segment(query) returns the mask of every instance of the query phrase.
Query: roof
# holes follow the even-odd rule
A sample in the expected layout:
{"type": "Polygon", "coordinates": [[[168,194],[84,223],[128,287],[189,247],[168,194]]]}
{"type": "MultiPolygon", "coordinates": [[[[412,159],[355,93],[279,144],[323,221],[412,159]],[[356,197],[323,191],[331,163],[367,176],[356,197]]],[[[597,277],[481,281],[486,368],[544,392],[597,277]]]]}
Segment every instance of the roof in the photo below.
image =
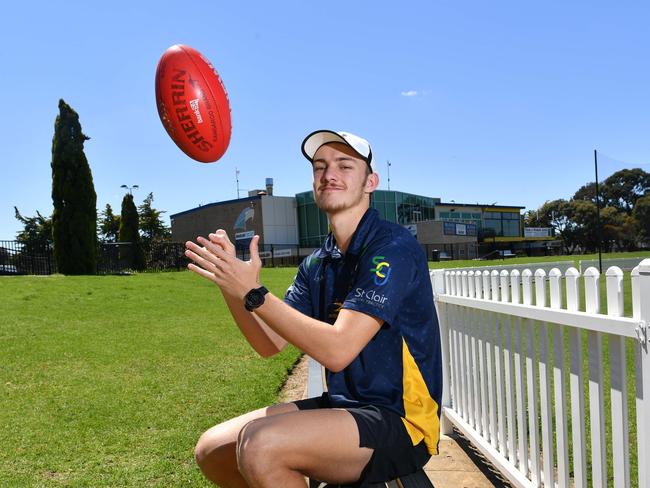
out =
{"type": "Polygon", "coordinates": [[[513,208],[520,209],[525,209],[525,206],[507,205],[477,204],[479,203],[473,204],[458,202],[440,202],[435,204],[438,206],[461,207],[493,208],[496,209],[509,209],[513,208]]]}
{"type": "Polygon", "coordinates": [[[260,200],[262,195],[253,196],[242,198],[229,200],[218,202],[210,203],[205,205],[201,205],[197,207],[170,215],[170,219],[183,215],[189,214],[199,210],[211,207],[221,206],[230,204],[238,202],[249,202],[255,200],[260,200]]]}

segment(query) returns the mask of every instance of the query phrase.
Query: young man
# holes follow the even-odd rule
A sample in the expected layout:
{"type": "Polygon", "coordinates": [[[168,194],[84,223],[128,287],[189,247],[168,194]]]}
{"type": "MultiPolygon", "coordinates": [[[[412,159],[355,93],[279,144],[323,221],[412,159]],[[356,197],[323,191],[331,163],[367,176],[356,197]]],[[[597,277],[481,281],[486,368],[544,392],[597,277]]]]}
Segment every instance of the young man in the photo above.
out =
{"type": "Polygon", "coordinates": [[[206,477],[223,487],[305,487],[305,476],[330,483],[360,486],[385,481],[417,471],[438,448],[440,404],[442,384],[439,334],[426,258],[415,239],[403,227],[379,219],[377,211],[370,208],[370,196],[378,185],[369,142],[353,134],[323,130],[312,133],[303,141],[302,152],[313,165],[313,195],[319,208],[328,215],[331,232],[323,246],[305,259],[284,299],[273,296],[259,283],[258,235],[250,242],[251,261],[237,260],[234,247],[221,229],[196,244],[188,241],[186,254],[195,262],[188,268],[218,285],[234,318],[252,347],[263,356],[275,354],[290,342],[325,366],[328,391],[321,397],[260,409],[211,428],[200,437],[194,454],[206,477]]]}

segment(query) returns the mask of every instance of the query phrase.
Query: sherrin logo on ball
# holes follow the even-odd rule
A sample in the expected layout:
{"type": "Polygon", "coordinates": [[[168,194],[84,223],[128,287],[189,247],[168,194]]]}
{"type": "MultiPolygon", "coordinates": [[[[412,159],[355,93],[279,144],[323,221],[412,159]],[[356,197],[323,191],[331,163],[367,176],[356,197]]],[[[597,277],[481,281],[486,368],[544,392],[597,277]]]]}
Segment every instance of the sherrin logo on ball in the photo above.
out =
{"type": "Polygon", "coordinates": [[[227,93],[221,79],[211,63],[196,50],[188,46],[179,44],[172,46],[164,52],[158,63],[155,80],[157,109],[163,126],[171,138],[182,151],[190,157],[203,163],[214,162],[223,156],[229,145],[231,134],[231,113],[227,93]]]}

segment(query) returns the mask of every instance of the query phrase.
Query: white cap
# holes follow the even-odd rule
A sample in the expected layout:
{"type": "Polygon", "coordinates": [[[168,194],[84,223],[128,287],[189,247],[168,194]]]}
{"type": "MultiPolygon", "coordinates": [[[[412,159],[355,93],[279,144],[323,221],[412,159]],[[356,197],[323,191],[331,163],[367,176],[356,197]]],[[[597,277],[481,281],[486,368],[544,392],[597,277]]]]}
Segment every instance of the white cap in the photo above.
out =
{"type": "Polygon", "coordinates": [[[347,132],[326,130],[318,130],[308,135],[304,140],[301,148],[304,155],[309,161],[313,162],[313,158],[318,149],[325,144],[335,142],[339,142],[345,144],[353,149],[368,165],[371,171],[375,172],[374,162],[372,156],[372,151],[368,141],[358,136],[347,132]]]}

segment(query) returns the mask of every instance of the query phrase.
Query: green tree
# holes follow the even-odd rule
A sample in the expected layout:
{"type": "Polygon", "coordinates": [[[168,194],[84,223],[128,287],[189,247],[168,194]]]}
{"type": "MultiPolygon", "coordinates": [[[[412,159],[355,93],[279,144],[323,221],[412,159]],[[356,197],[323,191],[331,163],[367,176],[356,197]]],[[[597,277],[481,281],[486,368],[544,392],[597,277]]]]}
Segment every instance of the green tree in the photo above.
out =
{"type": "Polygon", "coordinates": [[[625,169],[616,172],[610,176],[605,181],[605,191],[609,204],[618,208],[631,215],[638,199],[646,195],[650,194],[650,174],[639,168],[625,169]]]}
{"type": "Polygon", "coordinates": [[[634,240],[634,233],[630,236],[630,216],[613,206],[608,206],[600,210],[601,231],[602,239],[602,249],[608,252],[613,251],[613,246],[616,245],[618,249],[625,248],[629,248],[630,244],[628,241],[630,237],[634,240]]]}
{"type": "Polygon", "coordinates": [[[24,217],[15,206],[15,218],[21,222],[24,226],[23,230],[17,233],[16,240],[23,244],[23,248],[24,252],[32,254],[41,251],[52,244],[52,221],[51,217],[45,217],[37,211],[35,217],[24,217]]]}
{"type": "Polygon", "coordinates": [[[577,227],[573,219],[573,209],[571,203],[563,199],[555,199],[557,200],[547,201],[536,211],[536,222],[542,224],[541,227],[549,226],[553,228],[554,234],[562,240],[567,253],[572,254],[578,244],[577,238],[578,236],[577,227]]]}
{"type": "Polygon", "coordinates": [[[170,229],[166,226],[161,217],[166,212],[155,209],[152,205],[154,198],[153,193],[149,193],[143,202],[138,208],[140,233],[144,244],[147,245],[155,241],[159,241],[168,240],[171,236],[170,229]]]}
{"type": "Polygon", "coordinates": [[[529,210],[524,213],[524,227],[551,227],[550,223],[546,214],[540,213],[540,210],[529,210]]]}
{"type": "MultiPolygon", "coordinates": [[[[594,202],[586,200],[572,200],[569,204],[571,208],[571,219],[574,225],[575,233],[574,240],[582,249],[593,253],[598,247],[599,236],[597,222],[597,208],[594,202]]],[[[603,240],[600,242],[604,244],[603,240]]]]}
{"type": "Polygon", "coordinates": [[[105,210],[100,214],[99,229],[99,233],[103,242],[113,243],[117,241],[119,233],[120,223],[120,216],[114,215],[112,208],[110,204],[106,204],[105,210]]]}
{"type": "Polygon", "coordinates": [[[633,214],[637,227],[637,235],[639,239],[646,242],[650,242],[650,195],[647,195],[638,199],[634,208],[633,214]]]}
{"type": "Polygon", "coordinates": [[[144,254],[142,248],[139,232],[139,219],[137,209],[134,203],[132,194],[127,193],[122,200],[119,233],[119,242],[125,244],[121,251],[121,258],[125,259],[129,267],[133,269],[140,270],[144,269],[144,254]]]}
{"type": "Polygon", "coordinates": [[[59,100],[59,114],[56,119],[52,148],[52,198],[53,202],[52,231],[54,246],[54,254],[59,272],[66,274],[96,274],[97,238],[96,230],[97,224],[96,197],[91,170],[83,150],[84,142],[89,139],[82,131],[78,114],[62,100],[59,100]]]}
{"type": "MultiPolygon", "coordinates": [[[[571,200],[585,200],[590,201],[595,204],[596,202],[596,187],[595,182],[589,182],[578,189],[573,196],[571,200]]],[[[599,191],[601,198],[601,206],[603,206],[603,190],[602,186],[599,186],[599,191]]]]}

